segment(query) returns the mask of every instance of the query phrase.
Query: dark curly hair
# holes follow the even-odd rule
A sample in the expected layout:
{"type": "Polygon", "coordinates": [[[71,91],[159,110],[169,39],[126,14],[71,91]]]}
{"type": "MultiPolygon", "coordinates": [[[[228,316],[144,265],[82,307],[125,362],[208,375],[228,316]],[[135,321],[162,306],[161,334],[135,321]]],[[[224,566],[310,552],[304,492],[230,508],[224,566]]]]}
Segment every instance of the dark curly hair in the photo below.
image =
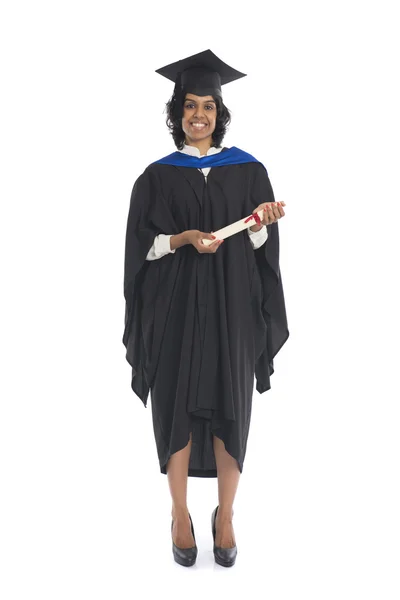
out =
{"type": "MultiPolygon", "coordinates": [[[[177,118],[177,109],[175,92],[166,104],[167,117],[166,122],[172,136],[175,144],[178,150],[182,150],[185,143],[185,134],[182,128],[182,118],[177,118]]],[[[224,104],[222,100],[219,96],[213,96],[216,103],[217,113],[215,129],[212,135],[213,142],[212,146],[219,147],[226,133],[228,126],[231,121],[231,114],[229,110],[224,104]]],[[[182,105],[184,104],[185,98],[183,98],[182,105]]]]}

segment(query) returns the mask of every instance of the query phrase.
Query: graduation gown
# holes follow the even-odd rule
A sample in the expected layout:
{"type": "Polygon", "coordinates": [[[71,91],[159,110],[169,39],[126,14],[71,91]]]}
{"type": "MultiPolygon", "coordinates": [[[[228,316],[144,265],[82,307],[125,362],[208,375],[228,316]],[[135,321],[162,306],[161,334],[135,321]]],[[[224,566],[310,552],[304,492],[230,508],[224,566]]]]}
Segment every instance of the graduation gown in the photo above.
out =
{"type": "Polygon", "coordinates": [[[265,167],[259,161],[213,167],[207,178],[195,168],[154,163],[148,166],[135,182],[131,196],[126,233],[124,285],[125,306],[125,326],[122,340],[126,348],[126,358],[132,369],[131,388],[146,407],[150,391],[154,432],[161,474],[166,474],[167,462],[171,455],[186,446],[192,432],[192,444],[188,476],[216,477],[217,473],[213,444],[213,435],[222,439],[229,454],[235,458],[242,473],[251,418],[252,398],[255,377],[257,392],[262,393],[270,389],[270,378],[274,371],[274,358],[289,336],[279,258],[279,222],[268,225],[268,239],[258,250],[252,248],[247,231],[243,231],[226,239],[216,252],[201,254],[190,243],[155,261],[145,260],[157,234],[178,234],[186,230],[215,231],[247,216],[261,203],[274,201],[273,190],[265,167]]]}

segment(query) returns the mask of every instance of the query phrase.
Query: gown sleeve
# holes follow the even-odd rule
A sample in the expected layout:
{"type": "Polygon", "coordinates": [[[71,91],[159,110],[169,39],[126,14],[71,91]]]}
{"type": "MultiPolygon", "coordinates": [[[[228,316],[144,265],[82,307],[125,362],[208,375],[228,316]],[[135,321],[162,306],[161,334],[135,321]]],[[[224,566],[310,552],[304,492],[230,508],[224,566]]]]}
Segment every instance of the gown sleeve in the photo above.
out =
{"type": "MultiPolygon", "coordinates": [[[[258,392],[262,393],[270,389],[270,377],[274,372],[274,358],[287,340],[289,336],[282,277],[279,260],[279,226],[278,221],[267,226],[268,238],[262,246],[254,251],[254,253],[262,287],[262,311],[267,327],[266,343],[261,355],[257,358],[255,371],[256,379],[256,388],[258,392]]],[[[273,189],[266,169],[262,164],[258,162],[251,188],[251,199],[255,207],[264,202],[275,202],[273,189]]]]}
{"type": "Polygon", "coordinates": [[[142,357],[143,357],[142,338],[140,330],[140,308],[138,291],[146,262],[146,257],[154,242],[155,237],[162,231],[155,223],[154,215],[157,209],[157,193],[152,184],[150,174],[146,171],[137,178],[132,190],[126,230],[124,273],[125,325],[122,341],[126,348],[126,359],[132,368],[132,379],[131,386],[133,390],[146,405],[149,389],[146,379],[142,357]]]}

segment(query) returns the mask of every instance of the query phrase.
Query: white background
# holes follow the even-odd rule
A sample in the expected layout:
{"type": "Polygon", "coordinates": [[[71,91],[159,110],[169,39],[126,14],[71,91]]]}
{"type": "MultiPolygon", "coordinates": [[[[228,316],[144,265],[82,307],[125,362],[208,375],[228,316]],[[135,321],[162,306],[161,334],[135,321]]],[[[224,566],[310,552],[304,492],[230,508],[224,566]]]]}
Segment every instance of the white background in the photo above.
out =
{"type": "Polygon", "coordinates": [[[178,2],[70,2],[3,2],[0,17],[1,83],[1,422],[1,573],[0,590],[3,599],[106,599],[206,597],[291,599],[396,599],[400,598],[399,369],[398,219],[399,215],[399,49],[395,2],[178,2]],[[194,523],[199,554],[196,566],[188,570],[173,562],[170,533],[170,499],[166,476],[160,473],[150,414],[130,388],[130,371],[122,341],[124,319],[123,266],[126,222],[132,185],[147,165],[176,149],[166,126],[164,108],[174,85],[154,72],[161,66],[209,48],[247,76],[223,87],[224,100],[233,117],[224,145],[235,145],[256,156],[267,168],[277,200],[286,201],[286,216],[280,222],[282,275],[291,337],[276,358],[271,390],[261,396],[255,392],[247,456],[233,509],[238,558],[233,570],[214,565],[210,519],[218,500],[216,479],[189,478],[188,504],[194,523]]]}

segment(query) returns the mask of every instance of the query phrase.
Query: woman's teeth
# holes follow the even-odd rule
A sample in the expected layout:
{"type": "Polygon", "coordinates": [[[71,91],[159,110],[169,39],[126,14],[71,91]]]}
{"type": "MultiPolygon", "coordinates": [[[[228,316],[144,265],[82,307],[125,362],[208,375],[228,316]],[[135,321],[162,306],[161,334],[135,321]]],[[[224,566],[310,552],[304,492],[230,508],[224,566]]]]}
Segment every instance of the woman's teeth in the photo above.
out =
{"type": "Polygon", "coordinates": [[[198,129],[202,129],[207,126],[205,125],[207,124],[202,124],[192,123],[191,125],[196,128],[198,129]]]}

